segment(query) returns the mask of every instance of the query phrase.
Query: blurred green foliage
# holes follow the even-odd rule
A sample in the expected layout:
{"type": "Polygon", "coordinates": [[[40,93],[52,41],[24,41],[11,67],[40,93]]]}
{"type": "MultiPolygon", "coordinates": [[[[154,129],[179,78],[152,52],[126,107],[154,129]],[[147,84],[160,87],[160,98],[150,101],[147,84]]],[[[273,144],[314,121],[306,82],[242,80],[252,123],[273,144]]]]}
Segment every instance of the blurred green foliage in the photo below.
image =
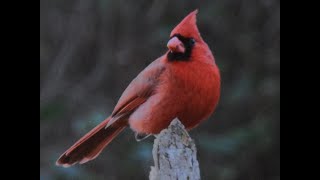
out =
{"type": "Polygon", "coordinates": [[[222,81],[221,98],[216,112],[206,121],[190,132],[197,145],[202,179],[229,180],[280,180],[280,9],[280,1],[266,0],[212,1],[208,0],[198,1],[139,0],[135,1],[121,0],[74,0],[66,1],[40,0],[40,179],[46,180],[57,179],[148,179],[150,167],[153,163],[152,152],[153,137],[139,143],[135,141],[132,131],[128,128],[112,142],[97,159],[81,166],[77,165],[68,169],[55,166],[55,161],[63,151],[89,130],[109,115],[121,94],[131,80],[147,65],[166,51],[166,45],[171,29],[192,10],[199,8],[198,23],[201,34],[213,52],[221,72],[222,81]]]}

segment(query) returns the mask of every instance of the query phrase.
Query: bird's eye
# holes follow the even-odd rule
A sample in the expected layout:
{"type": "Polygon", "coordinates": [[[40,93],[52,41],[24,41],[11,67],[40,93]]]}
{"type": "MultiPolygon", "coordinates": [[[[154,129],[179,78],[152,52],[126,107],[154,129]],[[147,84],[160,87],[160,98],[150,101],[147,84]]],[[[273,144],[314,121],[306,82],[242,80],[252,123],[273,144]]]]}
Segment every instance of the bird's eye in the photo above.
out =
{"type": "Polygon", "coordinates": [[[190,44],[193,45],[195,44],[195,39],[191,38],[190,40],[190,44]]]}

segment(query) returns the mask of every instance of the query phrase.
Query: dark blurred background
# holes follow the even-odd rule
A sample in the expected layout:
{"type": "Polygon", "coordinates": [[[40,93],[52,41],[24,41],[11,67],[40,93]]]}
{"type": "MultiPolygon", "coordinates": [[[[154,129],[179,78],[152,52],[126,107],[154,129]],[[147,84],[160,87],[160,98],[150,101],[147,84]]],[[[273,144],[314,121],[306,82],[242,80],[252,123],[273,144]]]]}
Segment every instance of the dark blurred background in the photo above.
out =
{"type": "Polygon", "coordinates": [[[141,142],[136,142],[132,131],[128,128],[106,148],[98,158],[83,165],[79,165],[69,168],[63,168],[55,166],[56,159],[79,138],[109,115],[121,94],[133,78],[151,62],[165,52],[170,31],[190,12],[198,7],[198,26],[203,37],[213,52],[221,71],[222,81],[221,99],[216,111],[208,120],[190,132],[197,145],[202,180],[280,180],[280,3],[276,0],[205,0],[199,1],[173,0],[96,0],[40,0],[40,180],[61,179],[111,179],[129,179],[133,180],[148,179],[150,168],[153,164],[152,153],[153,137],[141,142]]]}

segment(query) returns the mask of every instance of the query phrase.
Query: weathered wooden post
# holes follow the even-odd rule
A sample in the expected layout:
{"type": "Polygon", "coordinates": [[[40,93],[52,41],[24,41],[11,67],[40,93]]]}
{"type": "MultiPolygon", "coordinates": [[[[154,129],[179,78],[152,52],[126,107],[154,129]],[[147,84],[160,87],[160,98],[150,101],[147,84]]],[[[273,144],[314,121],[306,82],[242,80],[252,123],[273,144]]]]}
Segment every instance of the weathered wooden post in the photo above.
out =
{"type": "Polygon", "coordinates": [[[151,167],[149,178],[151,180],[200,180],[200,175],[199,164],[197,160],[196,151],[196,146],[181,122],[176,118],[171,122],[170,126],[166,129],[162,130],[160,134],[156,136],[156,138],[154,141],[153,152],[153,156],[155,165],[151,167]]]}

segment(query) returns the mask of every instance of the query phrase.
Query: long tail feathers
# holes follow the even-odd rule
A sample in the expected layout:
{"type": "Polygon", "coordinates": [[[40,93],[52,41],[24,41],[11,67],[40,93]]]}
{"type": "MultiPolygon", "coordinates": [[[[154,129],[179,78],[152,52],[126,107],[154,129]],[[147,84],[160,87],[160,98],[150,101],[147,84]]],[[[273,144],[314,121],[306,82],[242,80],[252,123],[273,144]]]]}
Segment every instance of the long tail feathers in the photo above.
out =
{"type": "Polygon", "coordinates": [[[106,128],[105,128],[111,118],[109,117],[85,135],[72,146],[65,152],[60,156],[56,163],[56,165],[67,167],[71,166],[79,162],[81,164],[85,163],[97,157],[100,153],[112,140],[114,138],[127,126],[127,121],[117,121],[112,124],[106,128]]]}

